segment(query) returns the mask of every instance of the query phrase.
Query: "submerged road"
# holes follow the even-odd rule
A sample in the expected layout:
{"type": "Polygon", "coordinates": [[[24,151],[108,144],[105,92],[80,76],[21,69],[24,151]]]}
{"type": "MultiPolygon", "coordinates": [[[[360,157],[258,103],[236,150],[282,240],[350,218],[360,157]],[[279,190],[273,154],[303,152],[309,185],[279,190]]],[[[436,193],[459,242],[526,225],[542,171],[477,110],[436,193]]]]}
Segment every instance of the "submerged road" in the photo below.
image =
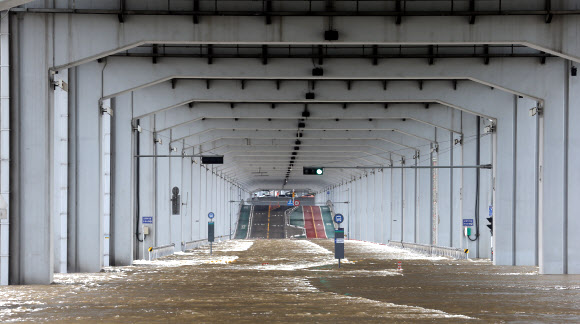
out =
{"type": "Polygon", "coordinates": [[[304,220],[304,225],[306,232],[307,238],[327,238],[325,231],[324,221],[323,221],[321,212],[320,207],[314,206],[303,206],[304,220]]]}
{"type": "Polygon", "coordinates": [[[350,240],[345,243],[346,257],[340,270],[333,257],[331,240],[235,240],[214,244],[213,257],[206,247],[152,261],[136,261],[135,266],[106,268],[103,273],[85,274],[55,274],[55,284],[47,286],[0,286],[0,322],[20,321],[29,322],[89,323],[100,321],[110,323],[140,322],[144,323],[191,322],[224,323],[286,322],[291,323],[318,322],[326,323],[347,322],[390,323],[394,322],[417,323],[470,323],[474,322],[491,323],[516,321],[522,323],[578,323],[580,319],[580,275],[538,275],[536,267],[493,266],[487,260],[457,260],[429,257],[387,246],[350,240]],[[397,271],[397,261],[402,261],[403,271],[397,271]]]}

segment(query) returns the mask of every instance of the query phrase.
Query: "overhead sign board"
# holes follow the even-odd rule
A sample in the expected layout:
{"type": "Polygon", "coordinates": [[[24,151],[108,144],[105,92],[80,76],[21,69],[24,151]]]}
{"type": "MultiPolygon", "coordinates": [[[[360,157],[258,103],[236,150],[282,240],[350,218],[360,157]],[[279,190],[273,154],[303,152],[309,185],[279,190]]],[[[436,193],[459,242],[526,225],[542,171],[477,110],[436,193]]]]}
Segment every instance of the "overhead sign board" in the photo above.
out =
{"type": "Polygon", "coordinates": [[[474,226],[474,220],[472,219],[463,219],[463,226],[474,226]]]}
{"type": "Polygon", "coordinates": [[[153,222],[153,217],[151,216],[145,216],[143,217],[142,218],[142,224],[152,224],[153,222]]]}
{"type": "Polygon", "coordinates": [[[202,156],[201,160],[201,164],[223,164],[223,156],[202,156]]]}

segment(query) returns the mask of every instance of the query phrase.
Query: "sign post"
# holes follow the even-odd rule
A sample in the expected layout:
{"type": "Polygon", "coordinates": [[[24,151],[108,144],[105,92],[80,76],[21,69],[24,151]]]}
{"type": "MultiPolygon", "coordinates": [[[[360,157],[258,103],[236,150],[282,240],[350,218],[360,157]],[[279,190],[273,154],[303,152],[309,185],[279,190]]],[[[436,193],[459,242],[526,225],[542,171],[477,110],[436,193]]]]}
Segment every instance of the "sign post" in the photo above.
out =
{"type": "Polygon", "coordinates": [[[213,220],[214,216],[215,216],[213,212],[211,212],[208,214],[208,218],[211,220],[208,222],[208,242],[210,242],[210,257],[212,254],[212,245],[214,241],[214,224],[213,220]]]}
{"type": "MultiPolygon", "coordinates": [[[[340,268],[341,264],[341,259],[345,258],[344,257],[344,229],[340,227],[339,228],[335,230],[335,259],[338,259],[338,268],[340,268]]],[[[337,224],[341,224],[344,220],[344,216],[341,214],[335,214],[334,219],[334,220],[337,224]]]]}

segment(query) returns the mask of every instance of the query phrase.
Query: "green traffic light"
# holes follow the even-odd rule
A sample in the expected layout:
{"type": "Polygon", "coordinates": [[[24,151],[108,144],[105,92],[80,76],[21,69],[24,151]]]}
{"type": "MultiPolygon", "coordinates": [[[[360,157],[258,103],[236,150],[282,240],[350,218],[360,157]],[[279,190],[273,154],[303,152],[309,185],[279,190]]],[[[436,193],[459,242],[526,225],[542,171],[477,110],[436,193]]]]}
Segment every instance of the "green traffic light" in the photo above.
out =
{"type": "Polygon", "coordinates": [[[319,168],[317,169],[316,170],[316,174],[318,175],[322,175],[323,173],[323,169],[319,168]]]}

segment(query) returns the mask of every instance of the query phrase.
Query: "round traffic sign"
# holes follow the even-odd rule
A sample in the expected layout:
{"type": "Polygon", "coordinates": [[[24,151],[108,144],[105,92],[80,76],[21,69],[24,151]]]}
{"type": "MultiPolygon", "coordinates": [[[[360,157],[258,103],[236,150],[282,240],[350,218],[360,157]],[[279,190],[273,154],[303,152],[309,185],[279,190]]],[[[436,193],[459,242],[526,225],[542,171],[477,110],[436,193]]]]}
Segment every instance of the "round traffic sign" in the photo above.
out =
{"type": "Polygon", "coordinates": [[[300,205],[300,201],[298,200],[294,200],[294,206],[299,206],[300,205]]]}
{"type": "Polygon", "coordinates": [[[209,218],[212,219],[213,219],[215,215],[214,214],[213,212],[210,212],[208,215],[209,218]]]}
{"type": "Polygon", "coordinates": [[[343,222],[344,220],[344,216],[341,214],[335,214],[334,219],[335,222],[339,224],[343,222]]]}

